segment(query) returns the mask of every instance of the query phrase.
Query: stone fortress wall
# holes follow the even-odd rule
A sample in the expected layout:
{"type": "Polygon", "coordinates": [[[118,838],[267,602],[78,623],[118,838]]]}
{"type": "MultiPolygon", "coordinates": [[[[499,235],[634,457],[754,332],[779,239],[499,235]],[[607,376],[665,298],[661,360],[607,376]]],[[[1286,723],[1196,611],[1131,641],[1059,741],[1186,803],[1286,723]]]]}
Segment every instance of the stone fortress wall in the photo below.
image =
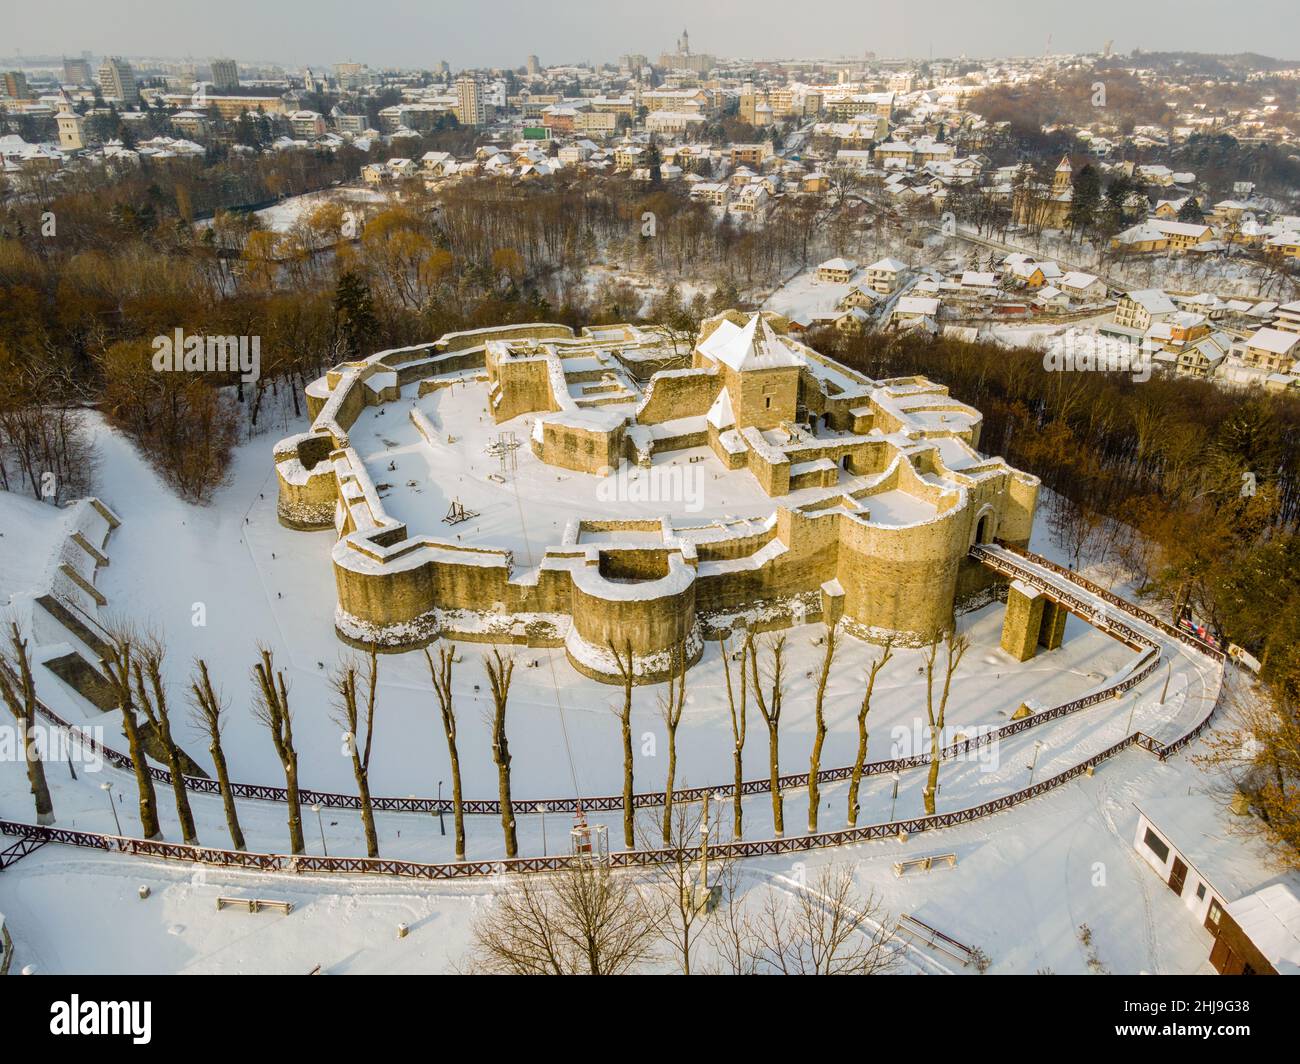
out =
{"type": "MultiPolygon", "coordinates": [[[[338,366],[306,389],[311,430],[282,440],[275,448],[281,522],[296,529],[334,529],[333,565],[338,593],[335,627],[344,641],[395,650],[419,647],[439,637],[565,648],[572,664],[590,677],[617,683],[618,671],[611,648],[631,648],[639,682],[662,680],[679,645],[693,662],[707,640],[737,629],[767,630],[824,618],[863,638],[925,643],[952,624],[955,603],[983,579],[967,554],[976,541],[1028,542],[1039,481],[977,451],[981,415],[923,377],[873,381],[832,361],[790,335],[784,318],[732,311],[706,322],[692,351],[639,387],[633,381],[637,358],[665,346],[665,333],[634,326],[591,327],[577,336],[565,325],[530,324],[447,335],[432,344],[384,352],[338,366]],[[392,402],[408,384],[425,394],[453,371],[484,380],[495,420],[532,415],[531,449],[545,463],[594,475],[627,465],[649,466],[657,453],[707,445],[727,469],[753,476],[774,502],[766,519],[596,521],[577,513],[534,570],[518,571],[509,552],[409,528],[389,516],[347,433],[366,407],[392,402]],[[583,531],[639,532],[632,542],[581,543],[583,531]]],[[[414,408],[409,415],[426,439],[433,429],[414,408]]]]}

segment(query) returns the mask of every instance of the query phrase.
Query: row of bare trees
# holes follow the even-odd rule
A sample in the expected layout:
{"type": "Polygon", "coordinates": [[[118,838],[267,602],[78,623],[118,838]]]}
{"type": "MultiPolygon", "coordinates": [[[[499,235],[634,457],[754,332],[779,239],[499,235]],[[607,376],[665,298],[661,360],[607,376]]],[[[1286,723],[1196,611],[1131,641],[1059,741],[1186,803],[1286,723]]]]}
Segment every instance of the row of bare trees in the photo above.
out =
{"type": "MultiPolygon", "coordinates": [[[[743,753],[748,731],[748,707],[750,694],[768,733],[769,787],[775,836],[784,835],[784,797],[780,782],[780,724],[786,692],[786,639],[782,634],[766,643],[767,662],[762,661],[760,641],[748,631],[738,649],[732,653],[725,636],[718,640],[731,729],[733,757],[733,837],[743,839],[743,753]],[[738,678],[733,682],[732,664],[739,662],[738,678]]],[[[952,630],[936,635],[925,651],[926,719],[932,758],[924,800],[927,814],[934,814],[938,783],[939,759],[952,680],[969,645],[969,638],[952,630]],[[941,674],[943,684],[936,698],[935,685],[941,674]]],[[[669,846],[677,773],[677,735],[685,705],[686,648],[682,642],[669,653],[669,676],[658,704],[668,743],[662,845],[669,846]]],[[[623,761],[623,824],[625,848],[635,848],[634,769],[631,722],[635,676],[631,643],[619,648],[612,643],[608,646],[622,681],[622,697],[614,711],[620,726],[623,761]]],[[[823,653],[813,701],[814,733],[807,778],[809,833],[817,833],[819,824],[821,757],[828,728],[825,712],[826,692],[838,643],[839,625],[828,625],[822,640],[823,653]]],[[[863,694],[856,716],[858,742],[848,790],[848,825],[857,825],[860,786],[866,763],[868,744],[868,720],[877,678],[895,652],[891,638],[867,670],[863,694]]]]}
{"type": "MultiPolygon", "coordinates": [[[[198,845],[199,835],[184,776],[195,771],[176,739],[164,675],[165,646],[157,636],[120,625],[108,633],[107,650],[101,664],[120,713],[133,764],[143,838],[161,839],[158,802],[147,756],[166,762],[183,841],[198,845]]],[[[775,835],[784,835],[784,797],[780,780],[780,725],[786,693],[786,638],[781,635],[763,643],[750,631],[733,655],[724,636],[719,640],[733,744],[733,838],[743,838],[743,760],[750,694],[768,732],[769,788],[775,835]],[[733,683],[732,664],[739,662],[738,683],[733,683]]],[[[625,848],[669,848],[682,809],[676,801],[678,774],[677,741],[686,706],[687,647],[684,641],[669,650],[669,675],[658,703],[667,738],[667,769],[658,840],[647,845],[636,819],[631,721],[635,675],[631,644],[612,650],[622,681],[622,698],[615,711],[620,724],[624,774],[622,810],[625,848]]],[[[346,658],[330,675],[336,722],[342,730],[343,750],[352,763],[368,857],[380,856],[370,776],[378,700],[379,666],[377,647],[370,646],[364,662],[346,658]]],[[[284,774],[290,849],[295,855],[305,851],[299,771],[288,685],[269,648],[260,647],[253,669],[252,715],[266,728],[284,774]]],[[[497,770],[502,830],[508,859],[519,855],[506,720],[515,661],[495,648],[482,659],[490,690],[491,753],[497,770]]],[[[196,660],[189,684],[190,721],[207,738],[233,848],[246,848],[221,739],[229,703],[215,688],[205,661],[196,660]]],[[[932,759],[924,795],[926,812],[933,815],[938,787],[939,755],[953,677],[969,645],[966,636],[951,632],[936,637],[925,652],[926,710],[932,759]]],[[[450,762],[456,861],[466,860],[465,814],[453,678],[457,647],[445,643],[425,656],[450,762]]],[[[827,625],[813,703],[814,731],[807,776],[809,834],[819,829],[821,759],[828,728],[824,704],[838,644],[839,626],[827,625]]],[[[28,735],[35,720],[36,700],[29,652],[16,624],[11,627],[8,651],[0,657],[0,694],[28,735]]],[[[847,798],[847,824],[856,826],[868,745],[868,719],[877,678],[895,653],[890,641],[866,672],[863,695],[856,714],[857,746],[847,798]]],[[[28,772],[40,822],[52,822],[53,811],[40,760],[28,742],[28,772]]]]}

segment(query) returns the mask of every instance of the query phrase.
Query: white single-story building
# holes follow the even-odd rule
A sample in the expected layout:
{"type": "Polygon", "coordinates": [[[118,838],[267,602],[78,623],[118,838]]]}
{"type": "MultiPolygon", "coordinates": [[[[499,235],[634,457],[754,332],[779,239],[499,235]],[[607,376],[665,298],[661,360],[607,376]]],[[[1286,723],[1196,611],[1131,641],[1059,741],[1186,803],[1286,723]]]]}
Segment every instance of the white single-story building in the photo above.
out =
{"type": "Polygon", "coordinates": [[[1209,962],[1219,974],[1300,974],[1300,873],[1268,874],[1268,855],[1255,855],[1249,840],[1230,836],[1225,820],[1230,815],[1209,795],[1193,794],[1144,800],[1138,811],[1133,847],[1210,936],[1209,962]]]}

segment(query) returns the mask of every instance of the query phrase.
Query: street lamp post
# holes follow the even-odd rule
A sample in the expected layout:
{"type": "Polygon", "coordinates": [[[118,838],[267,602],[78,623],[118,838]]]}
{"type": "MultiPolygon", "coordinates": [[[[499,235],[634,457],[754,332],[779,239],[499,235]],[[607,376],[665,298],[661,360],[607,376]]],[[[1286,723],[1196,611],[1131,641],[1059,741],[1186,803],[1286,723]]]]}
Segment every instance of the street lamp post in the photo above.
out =
{"type": "Polygon", "coordinates": [[[538,803],[534,810],[541,815],[543,842],[543,857],[548,856],[546,824],[546,806],[542,803],[538,803]]]}
{"type": "Polygon", "coordinates": [[[120,822],[113,799],[111,791],[111,784],[106,781],[100,784],[102,790],[106,793],[115,822],[118,836],[122,836],[123,834],[120,822]]]}
{"type": "Polygon", "coordinates": [[[325,856],[328,856],[328,852],[323,827],[323,822],[321,818],[321,807],[318,802],[311,807],[318,817],[318,824],[322,845],[322,849],[325,856]]]}
{"type": "Polygon", "coordinates": [[[892,824],[894,816],[899,784],[901,779],[901,774],[896,771],[891,774],[893,783],[891,799],[891,810],[889,820],[892,824]]]}
{"type": "Polygon", "coordinates": [[[1039,751],[1044,744],[1041,740],[1036,740],[1034,746],[1033,758],[1029,767],[1029,786],[1033,785],[1033,779],[1037,758],[1039,751]]]}
{"type": "Polygon", "coordinates": [[[444,813],[441,796],[441,790],[444,782],[441,779],[438,783],[438,814],[440,826],[440,835],[446,836],[444,813]]]}

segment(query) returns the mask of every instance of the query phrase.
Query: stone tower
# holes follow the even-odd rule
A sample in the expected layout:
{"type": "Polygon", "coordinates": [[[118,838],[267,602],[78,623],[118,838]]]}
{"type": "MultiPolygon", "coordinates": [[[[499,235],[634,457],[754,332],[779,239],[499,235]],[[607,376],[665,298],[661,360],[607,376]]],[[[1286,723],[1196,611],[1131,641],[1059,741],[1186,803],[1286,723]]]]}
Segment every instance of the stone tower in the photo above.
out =
{"type": "Polygon", "coordinates": [[[73,110],[71,101],[66,93],[61,93],[56,120],[60,149],[64,151],[74,151],[84,148],[83,117],[73,110]]]}
{"type": "Polygon", "coordinates": [[[1056,197],[1072,187],[1073,169],[1068,156],[1064,156],[1058,165],[1053,176],[1052,194],[1056,197]]]}

